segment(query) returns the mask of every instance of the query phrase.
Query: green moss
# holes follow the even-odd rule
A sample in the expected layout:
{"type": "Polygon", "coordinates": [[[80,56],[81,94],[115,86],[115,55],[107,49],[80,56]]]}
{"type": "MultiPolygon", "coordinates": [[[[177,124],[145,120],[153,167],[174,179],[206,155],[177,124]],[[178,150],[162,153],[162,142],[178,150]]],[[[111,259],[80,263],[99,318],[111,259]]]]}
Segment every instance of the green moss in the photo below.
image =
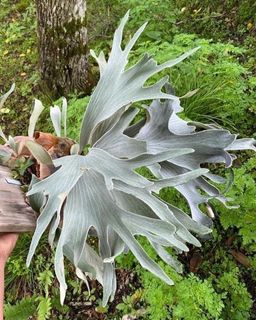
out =
{"type": "MultiPolygon", "coordinates": [[[[72,39],[77,31],[81,30],[81,28],[85,27],[85,29],[87,25],[86,18],[85,18],[81,20],[79,19],[73,19],[70,21],[60,26],[55,26],[47,29],[46,32],[47,38],[52,39],[53,39],[52,45],[56,48],[62,49],[66,49],[69,44],[69,39],[72,39]]],[[[82,43],[77,42],[75,46],[64,51],[66,55],[64,59],[68,61],[72,56],[79,55],[87,54],[88,50],[88,47],[82,43]]]]}
{"type": "Polygon", "coordinates": [[[68,35],[72,35],[73,34],[78,30],[79,30],[84,27],[86,28],[87,26],[87,20],[86,16],[82,19],[72,19],[72,20],[68,22],[63,24],[63,28],[68,35]]]}

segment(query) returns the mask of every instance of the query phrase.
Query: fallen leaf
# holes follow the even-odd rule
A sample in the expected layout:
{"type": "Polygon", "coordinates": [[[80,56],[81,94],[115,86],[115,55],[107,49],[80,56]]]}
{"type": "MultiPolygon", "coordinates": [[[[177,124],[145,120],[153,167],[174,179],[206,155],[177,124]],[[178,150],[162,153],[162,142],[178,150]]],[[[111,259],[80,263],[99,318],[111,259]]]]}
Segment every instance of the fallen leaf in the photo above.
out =
{"type": "Polygon", "coordinates": [[[229,236],[227,240],[226,239],[226,244],[227,246],[231,246],[233,243],[235,239],[235,237],[233,236],[229,236]]]}
{"type": "Polygon", "coordinates": [[[236,259],[235,260],[241,264],[246,267],[249,267],[251,263],[250,262],[249,258],[239,251],[233,250],[231,252],[232,256],[236,259]]]}
{"type": "Polygon", "coordinates": [[[195,252],[190,260],[190,271],[194,273],[196,273],[198,270],[203,260],[200,254],[201,253],[195,252]]]}

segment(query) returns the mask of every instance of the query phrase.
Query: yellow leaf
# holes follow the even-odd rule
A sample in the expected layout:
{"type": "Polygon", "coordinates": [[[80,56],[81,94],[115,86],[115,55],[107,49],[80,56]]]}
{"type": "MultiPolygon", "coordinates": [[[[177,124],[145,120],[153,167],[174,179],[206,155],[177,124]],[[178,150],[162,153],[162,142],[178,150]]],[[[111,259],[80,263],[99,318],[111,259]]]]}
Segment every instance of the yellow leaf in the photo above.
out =
{"type": "Polygon", "coordinates": [[[5,114],[9,113],[10,111],[10,109],[8,108],[2,108],[0,111],[0,113],[5,114]]]}
{"type": "Polygon", "coordinates": [[[253,23],[251,22],[250,21],[247,25],[247,29],[249,30],[253,27],[253,23]]]}
{"type": "Polygon", "coordinates": [[[27,75],[25,72],[23,72],[19,75],[23,77],[27,75]]]}
{"type": "Polygon", "coordinates": [[[18,56],[21,57],[27,56],[23,53],[22,53],[18,56]]]}

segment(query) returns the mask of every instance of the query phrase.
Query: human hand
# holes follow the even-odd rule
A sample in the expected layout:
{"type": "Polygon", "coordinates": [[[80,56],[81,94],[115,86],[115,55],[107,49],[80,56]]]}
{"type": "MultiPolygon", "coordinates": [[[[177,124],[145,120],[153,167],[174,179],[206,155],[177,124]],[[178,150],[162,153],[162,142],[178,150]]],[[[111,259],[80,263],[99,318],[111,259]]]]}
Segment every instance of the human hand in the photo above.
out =
{"type": "Polygon", "coordinates": [[[19,235],[16,233],[0,233],[0,261],[5,263],[9,257],[13,250],[17,241],[19,235]]]}

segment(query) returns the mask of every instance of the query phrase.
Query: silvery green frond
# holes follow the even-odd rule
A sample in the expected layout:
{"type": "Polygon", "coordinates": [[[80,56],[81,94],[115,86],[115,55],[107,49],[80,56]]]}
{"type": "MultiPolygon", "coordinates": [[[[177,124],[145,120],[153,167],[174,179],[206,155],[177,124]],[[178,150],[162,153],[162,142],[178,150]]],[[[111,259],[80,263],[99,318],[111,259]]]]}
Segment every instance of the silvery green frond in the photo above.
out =
{"type": "MultiPolygon", "coordinates": [[[[77,155],[64,157],[53,161],[56,168],[60,168],[56,172],[44,180],[34,183],[28,193],[29,196],[45,194],[45,203],[41,210],[36,229],[31,245],[28,260],[28,264],[44,231],[50,224],[50,235],[53,240],[63,212],[61,233],[57,243],[55,259],[55,271],[61,285],[62,301],[64,298],[66,287],[65,283],[63,258],[66,254],[65,248],[69,246],[69,257],[77,268],[81,268],[81,261],[87,255],[87,266],[83,271],[101,279],[104,289],[104,304],[106,304],[110,296],[114,295],[115,287],[112,280],[115,279],[114,271],[114,257],[122,253],[126,245],[131,250],[143,267],[147,269],[168,283],[173,283],[156,263],[150,259],[134,237],[136,235],[144,235],[153,242],[159,252],[164,256],[164,247],[172,246],[180,250],[188,251],[185,241],[200,246],[197,239],[178,220],[167,205],[153,195],[153,191],[158,190],[162,185],[156,187],[153,181],[148,180],[134,172],[135,168],[161,162],[192,151],[191,149],[171,150],[156,154],[144,154],[127,160],[114,157],[105,151],[93,147],[86,156],[77,155]],[[99,242],[99,256],[93,251],[83,251],[87,247],[86,240],[91,228],[95,229],[99,242]],[[100,272],[94,262],[103,259],[103,268],[100,272]],[[136,213],[134,205],[141,204],[141,211],[136,213]],[[142,208],[150,207],[151,216],[142,208]],[[122,196],[127,194],[127,200],[122,196]]],[[[188,176],[177,177],[172,183],[179,184],[203,174],[208,170],[201,169],[190,172],[188,176]]],[[[202,226],[199,230],[204,234],[210,230],[202,226]]],[[[161,180],[156,182],[161,184],[161,180]]]]}
{"type": "MultiPolygon", "coordinates": [[[[183,111],[178,100],[161,102],[155,99],[148,109],[148,119],[146,124],[141,128],[139,132],[134,138],[147,142],[148,152],[156,153],[165,151],[171,148],[177,148],[178,144],[181,148],[191,148],[196,151],[158,164],[158,166],[152,166],[149,168],[155,176],[161,179],[166,179],[187,173],[188,171],[200,168],[201,164],[210,163],[225,163],[227,167],[231,166],[234,156],[227,152],[231,150],[243,150],[247,149],[256,150],[256,144],[254,139],[237,139],[236,135],[232,134],[228,131],[220,128],[207,125],[203,126],[200,124],[200,131],[197,131],[197,127],[195,123],[190,123],[180,118],[177,113],[183,111]]],[[[227,200],[216,187],[211,184],[209,180],[219,183],[225,183],[224,179],[208,172],[202,177],[194,179],[184,184],[175,187],[186,199],[189,205],[193,219],[198,222],[207,226],[211,226],[212,220],[200,210],[199,205],[207,202],[213,198],[217,199],[225,204],[227,200]]]]}
{"type": "Polygon", "coordinates": [[[117,122],[105,133],[101,137],[94,145],[94,147],[100,148],[107,151],[113,155],[122,158],[130,158],[147,152],[147,145],[145,141],[141,141],[137,139],[132,138],[123,133],[127,128],[138,112],[138,110],[131,108],[124,112],[117,122]]]}
{"type": "Polygon", "coordinates": [[[191,170],[194,169],[199,168],[201,163],[208,163],[225,162],[228,167],[232,164],[232,158],[225,149],[235,141],[236,136],[230,133],[229,131],[221,129],[210,129],[197,132],[195,127],[191,127],[183,120],[178,117],[175,110],[177,109],[177,101],[174,102],[169,100],[162,102],[155,100],[148,109],[148,121],[141,129],[136,137],[137,139],[147,141],[148,149],[149,152],[156,153],[173,148],[191,148],[195,150],[195,152],[175,159],[173,163],[191,170]]]}
{"type": "Polygon", "coordinates": [[[242,150],[252,150],[256,151],[256,144],[254,139],[248,138],[241,138],[243,139],[238,139],[236,140],[230,145],[225,149],[229,151],[242,150]]]}
{"type": "MultiPolygon", "coordinates": [[[[49,226],[49,242],[56,246],[55,259],[55,271],[61,287],[61,299],[63,303],[67,287],[65,282],[64,263],[64,255],[70,260],[81,274],[96,278],[103,286],[103,305],[114,297],[116,289],[115,258],[129,248],[142,266],[169,284],[173,283],[161,268],[147,254],[137,240],[136,236],[141,235],[146,237],[161,258],[180,272],[182,266],[166,251],[166,247],[173,247],[179,252],[188,250],[187,243],[201,246],[195,235],[203,236],[209,233],[210,219],[200,210],[199,205],[215,198],[225,203],[226,199],[210,181],[222,183],[224,179],[213,174],[200,165],[211,163],[224,163],[228,166],[232,165],[233,156],[227,151],[241,149],[255,149],[255,141],[248,139],[239,139],[228,131],[217,127],[188,122],[181,119],[178,114],[182,109],[178,98],[174,96],[168,85],[166,94],[161,91],[166,81],[166,77],[150,87],[144,87],[146,81],[154,74],[183,60],[196,50],[191,51],[174,60],[159,65],[147,54],[133,67],[126,69],[129,53],[145,26],[144,24],[135,34],[124,49],[121,48],[123,29],[128,17],[128,13],[122,20],[114,35],[113,46],[107,62],[103,53],[98,56],[92,53],[100,65],[100,80],[92,95],[82,123],[79,153],[76,145],[72,151],[72,155],[53,160],[56,171],[48,177],[40,181],[33,178],[28,195],[32,200],[33,207],[40,207],[40,213],[27,260],[29,265],[42,235],[49,226]],[[170,186],[176,188],[185,198],[190,206],[192,217],[173,205],[162,200],[158,194],[161,189],[170,186]],[[148,109],[148,118],[137,123],[132,122],[138,111],[130,105],[137,101],[155,99],[148,109]],[[136,173],[136,168],[148,167],[156,179],[149,179],[136,173]],[[89,234],[98,239],[98,248],[92,248],[87,241],[89,234]],[[82,150],[88,145],[88,151],[84,156],[82,150]],[[60,228],[59,238],[56,232],[60,228]],[[163,103],[158,99],[166,99],[163,103]]],[[[60,114],[56,120],[60,124],[60,114]]]]}
{"type": "Polygon", "coordinates": [[[144,87],[145,82],[152,76],[164,69],[174,66],[195,52],[198,48],[192,50],[187,52],[176,59],[168,61],[158,66],[156,61],[146,54],[137,64],[125,70],[128,60],[128,56],[130,52],[146,25],[145,23],[134,35],[122,51],[121,45],[124,27],[130,14],[126,13],[114,35],[111,53],[107,62],[103,58],[102,54],[96,59],[100,65],[101,76],[97,86],[94,91],[88,104],[82,124],[80,138],[80,144],[81,152],[87,144],[95,144],[95,140],[94,133],[104,120],[109,118],[123,107],[128,105],[137,101],[155,99],[177,99],[174,95],[163,93],[161,89],[168,79],[165,77],[153,85],[148,87],[144,87]]]}
{"type": "Polygon", "coordinates": [[[33,110],[30,117],[29,121],[28,136],[32,138],[34,134],[36,124],[40,115],[42,112],[44,108],[41,101],[37,99],[35,99],[33,110]]]}
{"type": "Polygon", "coordinates": [[[54,128],[55,131],[57,136],[60,137],[61,135],[61,120],[62,116],[61,115],[61,111],[59,107],[60,106],[52,106],[54,107],[50,107],[50,114],[51,120],[53,124],[54,128]]]}
{"type": "Polygon", "coordinates": [[[67,129],[67,102],[66,98],[63,98],[62,106],[61,108],[58,106],[54,106],[50,108],[50,115],[51,119],[56,135],[60,137],[62,136],[66,137],[67,129]]]}

